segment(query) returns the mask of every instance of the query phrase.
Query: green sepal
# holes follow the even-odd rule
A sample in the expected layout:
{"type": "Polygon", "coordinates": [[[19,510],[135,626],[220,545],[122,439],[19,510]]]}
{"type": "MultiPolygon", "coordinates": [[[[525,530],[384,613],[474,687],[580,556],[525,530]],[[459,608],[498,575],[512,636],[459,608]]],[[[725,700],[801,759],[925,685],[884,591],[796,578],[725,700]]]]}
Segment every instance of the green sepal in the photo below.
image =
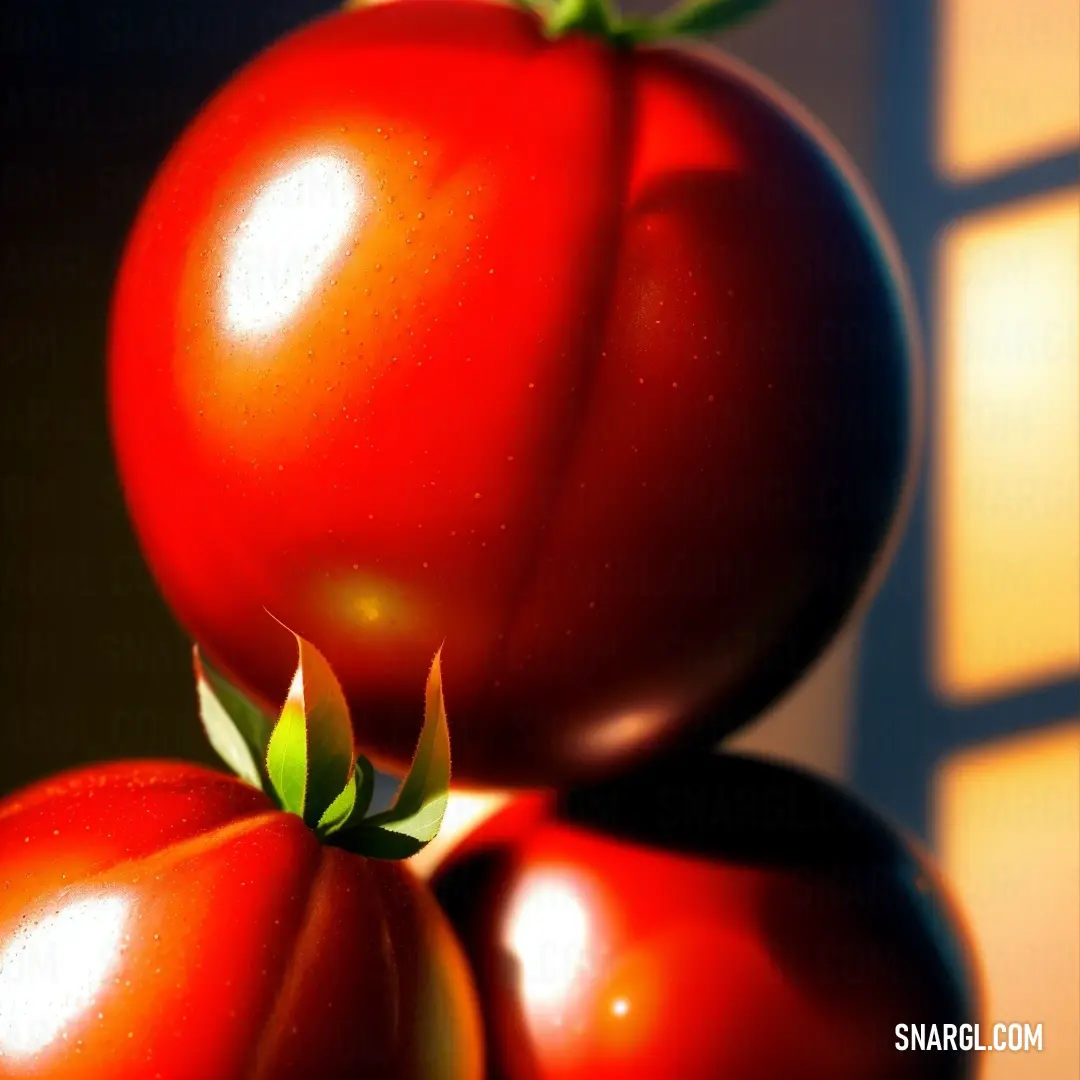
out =
{"type": "Polygon", "coordinates": [[[690,0],[690,2],[654,17],[621,19],[616,22],[611,37],[628,44],[642,44],[682,36],[700,36],[731,28],[769,4],[773,0],[690,0]]]}
{"type": "Polygon", "coordinates": [[[222,676],[202,654],[197,645],[193,647],[193,661],[200,718],[205,734],[214,750],[241,779],[260,790],[265,789],[265,775],[262,768],[273,724],[272,718],[222,676]]]}
{"type": "MultiPolygon", "coordinates": [[[[340,685],[325,658],[311,643],[294,633],[299,651],[298,664],[282,712],[269,740],[266,757],[269,779],[283,809],[300,815],[310,827],[317,828],[330,807],[340,799],[347,800],[355,763],[355,753],[349,711],[340,685]]],[[[342,812],[339,805],[334,814],[342,812]]]]}
{"type": "Polygon", "coordinates": [[[604,36],[610,35],[614,22],[612,14],[605,0],[557,0],[545,13],[545,28],[548,34],[554,37],[561,36],[572,30],[604,36]]]}
{"type": "MultiPolygon", "coordinates": [[[[509,0],[510,5],[523,9],[540,18],[549,37],[559,37],[574,31],[598,36],[617,46],[629,47],[681,36],[703,36],[733,27],[769,4],[773,0],[692,0],[670,11],[646,18],[636,17],[626,18],[609,7],[607,0],[509,0]]],[[[372,0],[341,0],[341,11],[352,11],[372,6],[372,0]]]]}
{"type": "Polygon", "coordinates": [[[320,818],[317,829],[320,836],[325,838],[345,828],[356,826],[362,821],[371,803],[375,784],[374,768],[366,758],[359,756],[357,760],[353,773],[345,787],[320,818]]]}
{"type": "Polygon", "coordinates": [[[341,827],[349,828],[358,824],[363,820],[369,809],[372,801],[375,789],[375,771],[371,762],[364,756],[358,755],[355,768],[354,775],[357,786],[357,796],[351,814],[341,827]]]}
{"type": "Polygon", "coordinates": [[[356,803],[357,793],[357,779],[355,769],[345,786],[339,794],[326,809],[318,821],[317,831],[321,837],[329,836],[342,827],[351,816],[356,803]]]}
{"type": "Polygon", "coordinates": [[[428,841],[422,841],[410,835],[365,823],[357,827],[336,833],[332,841],[335,845],[355,854],[370,858],[393,860],[405,860],[416,854],[425,847],[428,841]]]}
{"type": "Polygon", "coordinates": [[[378,858],[403,859],[415,854],[436,836],[442,823],[448,801],[451,767],[449,735],[442,684],[441,653],[436,655],[427,681],[424,723],[411,766],[390,808],[365,820],[353,814],[352,823],[334,834],[334,843],[352,852],[378,858]]]}
{"type": "Polygon", "coordinates": [[[306,727],[302,702],[293,701],[290,688],[290,698],[286,703],[271,736],[268,746],[266,764],[269,779],[282,809],[303,817],[307,790],[307,758],[306,727]]]}

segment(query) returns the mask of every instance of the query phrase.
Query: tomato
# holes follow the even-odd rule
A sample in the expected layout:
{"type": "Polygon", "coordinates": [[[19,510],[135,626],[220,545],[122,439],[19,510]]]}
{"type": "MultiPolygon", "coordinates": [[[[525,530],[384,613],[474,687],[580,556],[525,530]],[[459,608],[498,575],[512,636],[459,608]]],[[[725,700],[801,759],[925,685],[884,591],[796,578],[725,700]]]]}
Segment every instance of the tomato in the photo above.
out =
{"type": "Polygon", "coordinates": [[[480,1039],[471,984],[459,950],[434,901],[402,865],[366,859],[320,843],[299,816],[275,811],[266,795],[229,777],[194,766],[157,762],[134,762],[83,769],[37,784],[0,802],[0,1075],[6,1077],[210,1080],[376,1076],[383,1080],[478,1080],[480,1039]]]}
{"type": "Polygon", "coordinates": [[[906,1053],[894,1048],[896,1024],[973,1022],[971,962],[964,931],[925,858],[838,788],[805,774],[749,758],[721,757],[655,765],[616,781],[579,788],[562,796],[524,796],[462,843],[437,872],[432,882],[471,959],[484,1006],[492,1080],[941,1080],[969,1075],[970,1059],[956,1052],[906,1053]]]}
{"type": "Polygon", "coordinates": [[[883,564],[881,553],[903,498],[911,458],[914,402],[905,307],[894,258],[860,186],[820,131],[754,76],[710,53],[666,46],[624,48],[583,32],[547,35],[537,15],[508,5],[452,0],[398,0],[324,18],[284,39],[240,72],[196,118],[166,161],[136,219],[116,286],[110,341],[111,423],[127,504],[151,568],[177,617],[221,668],[260,700],[279,700],[289,680],[292,642],[261,614],[264,607],[321,647],[341,677],[364,747],[383,767],[400,767],[412,750],[414,687],[444,640],[458,780],[501,787],[595,777],[669,744],[715,738],[774,700],[823,649],[883,564]]]}

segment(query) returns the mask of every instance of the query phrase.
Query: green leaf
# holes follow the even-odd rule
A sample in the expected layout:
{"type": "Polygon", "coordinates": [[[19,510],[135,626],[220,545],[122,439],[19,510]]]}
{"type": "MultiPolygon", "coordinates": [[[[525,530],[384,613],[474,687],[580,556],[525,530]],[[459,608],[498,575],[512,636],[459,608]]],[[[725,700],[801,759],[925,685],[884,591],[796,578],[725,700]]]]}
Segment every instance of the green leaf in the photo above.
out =
{"type": "Polygon", "coordinates": [[[427,683],[424,724],[412,763],[393,804],[388,810],[361,821],[336,835],[335,843],[357,853],[380,858],[402,859],[416,853],[437,835],[443,819],[448,799],[451,767],[449,735],[443,694],[440,653],[436,655],[427,683]]]}
{"type": "Polygon", "coordinates": [[[357,800],[357,779],[355,769],[352,775],[341,792],[326,809],[319,820],[317,827],[318,832],[323,836],[327,836],[340,829],[351,816],[357,800]]]}
{"type": "Polygon", "coordinates": [[[302,688],[301,672],[297,671],[285,705],[269,740],[266,763],[270,781],[282,808],[287,811],[304,816],[307,787],[307,752],[306,727],[301,688],[298,695],[293,694],[298,682],[302,688]]]}
{"type": "Polygon", "coordinates": [[[560,36],[574,30],[606,36],[612,27],[612,17],[605,0],[556,0],[546,13],[546,29],[551,36],[560,36]]]}
{"type": "Polygon", "coordinates": [[[424,848],[427,843],[412,836],[376,826],[369,826],[366,822],[358,827],[336,833],[334,837],[334,844],[355,854],[370,858],[393,860],[403,860],[411,857],[424,848]]]}
{"type": "Polygon", "coordinates": [[[305,807],[305,819],[312,828],[316,826],[326,810],[335,800],[353,774],[356,757],[348,706],[341,686],[323,655],[311,644],[297,636],[300,655],[298,671],[302,673],[302,686],[306,723],[308,768],[308,786],[305,807]]]}
{"type": "Polygon", "coordinates": [[[691,0],[686,4],[652,18],[623,20],[615,27],[615,36],[625,41],[644,43],[682,35],[703,35],[730,28],[768,5],[772,0],[691,0]]]}
{"type": "Polygon", "coordinates": [[[242,779],[256,788],[263,789],[263,778],[260,764],[264,756],[272,725],[271,719],[241,692],[230,684],[201,654],[196,645],[193,649],[193,661],[200,718],[210,744],[223,761],[242,779]]]}
{"type": "Polygon", "coordinates": [[[352,814],[343,827],[348,827],[360,823],[370,808],[375,789],[375,771],[371,762],[365,757],[359,754],[356,764],[356,773],[358,792],[352,814]]]}
{"type": "MultiPolygon", "coordinates": [[[[353,777],[355,758],[352,729],[347,705],[340,685],[325,658],[311,643],[294,633],[298,645],[299,659],[286,702],[267,747],[267,768],[271,782],[284,808],[301,816],[312,828],[317,828],[330,807],[340,799],[349,800],[348,789],[353,777]]],[[[341,812],[341,805],[335,807],[335,815],[341,812]]]]}
{"type": "Polygon", "coordinates": [[[325,838],[345,828],[353,827],[361,822],[371,803],[374,787],[374,769],[369,760],[361,756],[357,760],[352,776],[344,789],[325,811],[318,824],[318,832],[325,838]]]}

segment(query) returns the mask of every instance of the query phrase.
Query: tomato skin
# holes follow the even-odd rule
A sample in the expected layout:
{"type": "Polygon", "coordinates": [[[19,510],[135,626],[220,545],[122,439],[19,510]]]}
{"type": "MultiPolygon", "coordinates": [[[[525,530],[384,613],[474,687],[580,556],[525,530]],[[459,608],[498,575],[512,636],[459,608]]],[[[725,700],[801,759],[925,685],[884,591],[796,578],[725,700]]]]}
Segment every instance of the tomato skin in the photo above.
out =
{"type": "Polygon", "coordinates": [[[322,845],[298,817],[274,810],[265,796],[231,778],[198,767],[162,762],[131,762],[75,771],[35,785],[0,802],[0,1077],[210,1080],[350,1077],[368,1073],[393,1080],[478,1080],[481,1074],[480,1039],[473,990],[459,950],[430,895],[398,864],[368,860],[322,845]]]}
{"type": "Polygon", "coordinates": [[[722,757],[648,767],[624,779],[563,794],[523,796],[460,844],[431,880],[470,957],[480,992],[488,1040],[489,1080],[924,1080],[951,1080],[972,1075],[971,1054],[897,1052],[894,1029],[898,1023],[974,1023],[972,959],[963,928],[927,861],[847,795],[819,779],[749,758],[722,757]]]}
{"type": "Polygon", "coordinates": [[[401,767],[413,749],[417,684],[443,641],[458,779],[501,786],[586,779],[677,741],[711,739],[752,716],[789,686],[835,634],[880,562],[911,469],[913,399],[905,312],[891,258],[868,209],[822,142],[753,80],[721,60],[669,47],[620,52],[580,34],[549,41],[532,15],[508,6],[455,0],[401,0],[327,18],[287,38],[241,71],[195,120],[165,163],[136,220],[117,283],[110,341],[110,416],[125,495],[145,553],[170,606],[211,657],[259,698],[280,701],[291,673],[292,641],[262,612],[264,607],[318,645],[342,678],[364,748],[383,766],[401,767]]]}

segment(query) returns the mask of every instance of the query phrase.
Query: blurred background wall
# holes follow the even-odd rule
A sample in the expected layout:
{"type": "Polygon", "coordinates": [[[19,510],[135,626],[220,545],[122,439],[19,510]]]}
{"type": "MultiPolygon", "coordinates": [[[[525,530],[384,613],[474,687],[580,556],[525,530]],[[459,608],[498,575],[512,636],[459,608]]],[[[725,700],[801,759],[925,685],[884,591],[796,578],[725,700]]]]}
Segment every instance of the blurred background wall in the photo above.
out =
{"type": "MultiPolygon", "coordinates": [[[[1074,0],[777,0],[769,11],[724,37],[722,46],[774,79],[824,121],[877,191],[908,260],[925,334],[929,410],[922,493],[892,572],[864,625],[851,625],[794,692],[736,745],[795,760],[848,783],[936,850],[980,945],[988,993],[986,1018],[1044,1023],[1043,1054],[987,1056],[984,1080],[1076,1080],[1080,1069],[1080,452],[1078,325],[1080,282],[1080,8],[1074,0]]],[[[158,597],[134,544],[113,472],[105,418],[102,353],[111,283],[126,230],[155,168],[186,121],[229,73],[282,32],[330,6],[317,0],[13,1],[0,8],[0,536],[0,670],[6,695],[0,727],[0,792],[64,766],[112,756],[165,755],[210,760],[196,723],[187,644],[158,597]]]]}

